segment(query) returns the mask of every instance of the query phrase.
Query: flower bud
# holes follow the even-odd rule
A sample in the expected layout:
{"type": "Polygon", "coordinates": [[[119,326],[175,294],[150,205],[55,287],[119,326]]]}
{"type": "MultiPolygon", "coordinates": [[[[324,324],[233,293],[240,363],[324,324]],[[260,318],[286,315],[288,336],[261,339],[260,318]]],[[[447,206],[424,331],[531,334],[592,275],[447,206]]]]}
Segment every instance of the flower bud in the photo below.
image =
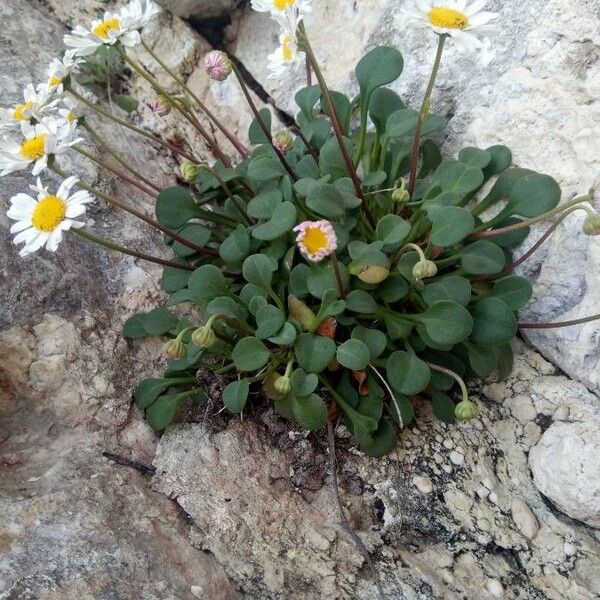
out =
{"type": "Polygon", "coordinates": [[[204,58],[202,65],[202,67],[212,80],[223,81],[231,74],[233,65],[230,59],[226,53],[222,51],[215,50],[208,53],[204,58]]]}
{"type": "Polygon", "coordinates": [[[163,95],[158,95],[154,101],[150,103],[150,107],[154,113],[158,116],[163,117],[169,114],[172,109],[172,105],[170,101],[167,97],[163,95]]]}
{"type": "Polygon", "coordinates": [[[282,395],[287,396],[291,390],[291,381],[289,377],[285,375],[282,375],[277,378],[274,383],[274,387],[277,392],[282,395]]]}
{"type": "Polygon", "coordinates": [[[274,147],[284,154],[293,148],[294,144],[294,140],[291,134],[287,130],[283,130],[274,134],[272,139],[274,147]]]}
{"type": "Polygon", "coordinates": [[[195,181],[199,174],[201,169],[200,166],[188,160],[184,160],[180,166],[180,174],[183,180],[189,183],[195,181]]]}
{"type": "Polygon", "coordinates": [[[403,178],[401,181],[400,187],[393,190],[391,198],[393,202],[402,204],[410,202],[411,198],[410,194],[407,189],[406,191],[405,182],[403,178]]]}
{"type": "Polygon", "coordinates": [[[296,297],[292,295],[289,295],[288,300],[288,309],[290,317],[298,322],[304,331],[314,331],[316,324],[316,318],[314,313],[306,304],[296,297]]]}
{"type": "Polygon", "coordinates": [[[583,231],[586,235],[593,236],[600,235],[600,214],[596,213],[597,214],[590,214],[586,219],[583,226],[583,231]]]}
{"type": "Polygon", "coordinates": [[[381,283],[387,279],[390,275],[390,271],[387,267],[376,265],[372,265],[366,267],[356,275],[363,282],[369,284],[377,284],[381,283]]]}
{"type": "Polygon", "coordinates": [[[178,338],[175,338],[165,343],[163,348],[165,353],[170,357],[176,359],[181,359],[186,355],[187,351],[186,345],[178,338]]]}
{"type": "Polygon", "coordinates": [[[186,95],[179,95],[174,98],[177,103],[183,108],[186,110],[190,110],[192,108],[192,104],[190,98],[186,95]]]}
{"type": "Polygon", "coordinates": [[[438,271],[436,264],[432,261],[428,260],[421,260],[414,265],[413,271],[413,275],[416,280],[420,280],[432,277],[436,275],[438,271]]]}
{"type": "Polygon", "coordinates": [[[477,417],[478,413],[478,407],[474,403],[469,400],[464,400],[455,406],[455,416],[457,420],[462,421],[468,421],[473,419],[477,417]]]}
{"type": "Polygon", "coordinates": [[[335,339],[335,335],[337,327],[337,320],[333,317],[327,317],[319,326],[317,330],[318,334],[324,337],[327,337],[331,339],[335,339]]]}
{"type": "Polygon", "coordinates": [[[212,347],[215,343],[217,338],[212,328],[212,323],[209,322],[205,325],[198,328],[192,333],[191,339],[193,343],[197,346],[201,348],[208,348],[212,347]]]}

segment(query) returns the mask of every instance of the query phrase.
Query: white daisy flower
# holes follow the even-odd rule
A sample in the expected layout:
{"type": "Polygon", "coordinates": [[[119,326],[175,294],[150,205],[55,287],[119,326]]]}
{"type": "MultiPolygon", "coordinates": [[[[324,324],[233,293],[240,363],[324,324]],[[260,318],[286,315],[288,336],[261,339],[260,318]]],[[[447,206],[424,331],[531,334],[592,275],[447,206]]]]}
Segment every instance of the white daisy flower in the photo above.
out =
{"type": "Polygon", "coordinates": [[[309,260],[313,262],[319,262],[337,250],[337,237],[334,229],[331,223],[325,220],[320,221],[305,221],[293,228],[297,235],[296,242],[302,254],[309,260]]]}
{"type": "Polygon", "coordinates": [[[281,34],[279,39],[280,43],[278,48],[271,54],[267,58],[267,65],[270,72],[269,78],[282,79],[290,71],[296,70],[303,62],[303,57],[299,50],[296,39],[295,33],[289,32],[285,32],[281,34]]]}
{"type": "Polygon", "coordinates": [[[56,251],[62,237],[62,232],[74,228],[82,228],[86,223],[76,220],[85,213],[87,204],[94,200],[86,191],[78,191],[70,195],[71,188],[78,183],[77,177],[69,177],[60,186],[55,195],[50,194],[38,177],[37,186],[31,186],[32,190],[37,191],[37,200],[25,193],[20,193],[14,196],[9,200],[11,205],[7,213],[8,217],[16,222],[10,227],[10,233],[16,234],[13,240],[15,244],[25,243],[19,253],[21,257],[36,251],[44,246],[50,251],[56,251]]]}
{"type": "Polygon", "coordinates": [[[47,73],[47,86],[48,90],[62,94],[63,90],[63,81],[77,69],[78,65],[82,62],[81,58],[77,57],[74,50],[67,50],[62,59],[53,59],[48,68],[47,73]]]}
{"type": "Polygon", "coordinates": [[[258,12],[268,12],[277,20],[281,20],[288,21],[290,16],[295,17],[300,19],[312,11],[311,0],[251,0],[251,5],[254,10],[258,12]]]}
{"type": "Polygon", "coordinates": [[[59,122],[51,116],[34,125],[24,121],[21,126],[21,135],[19,139],[7,138],[0,141],[0,177],[25,168],[34,162],[33,175],[38,175],[47,165],[49,156],[63,153],[71,146],[82,141],[82,138],[72,139],[72,129],[59,126],[59,122]]]}
{"type": "Polygon", "coordinates": [[[28,84],[24,89],[23,94],[24,101],[10,108],[0,108],[0,132],[17,131],[20,129],[22,123],[29,122],[33,119],[40,120],[53,109],[58,101],[49,99],[51,95],[46,85],[42,84],[35,88],[32,84],[28,84]]]}
{"type": "Polygon", "coordinates": [[[79,25],[69,34],[64,37],[64,41],[67,46],[73,48],[76,56],[84,57],[92,55],[101,45],[113,45],[118,41],[126,47],[133,47],[140,43],[140,35],[137,30],[141,28],[161,10],[152,0],[133,0],[128,5],[124,7],[117,13],[106,12],[103,18],[93,21],[89,30],[79,25]]]}
{"type": "Polygon", "coordinates": [[[406,11],[411,21],[418,26],[430,29],[439,35],[447,35],[451,37],[466,49],[472,51],[481,47],[482,43],[481,38],[485,38],[494,32],[495,27],[489,23],[497,17],[497,13],[483,10],[488,0],[416,0],[414,7],[406,11]]]}

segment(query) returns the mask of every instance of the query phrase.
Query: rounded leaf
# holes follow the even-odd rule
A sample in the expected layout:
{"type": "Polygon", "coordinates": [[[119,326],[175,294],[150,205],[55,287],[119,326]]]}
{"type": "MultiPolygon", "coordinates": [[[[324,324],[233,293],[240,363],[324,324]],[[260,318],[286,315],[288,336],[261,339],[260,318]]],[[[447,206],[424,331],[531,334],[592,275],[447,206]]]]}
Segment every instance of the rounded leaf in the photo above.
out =
{"type": "Polygon", "coordinates": [[[245,407],[248,397],[250,388],[248,379],[243,379],[239,381],[234,381],[226,386],[223,392],[223,402],[230,412],[237,413],[241,413],[245,407]]]}
{"type": "Polygon", "coordinates": [[[336,354],[338,362],[343,366],[354,371],[361,371],[367,368],[371,358],[369,349],[365,343],[357,339],[348,340],[338,347],[336,354]]]}
{"type": "Polygon", "coordinates": [[[472,309],[473,322],[473,330],[470,339],[475,343],[484,345],[501,344],[506,344],[510,342],[515,338],[518,328],[518,323],[515,314],[507,304],[498,298],[490,297],[477,302],[472,309]]]}
{"type": "Polygon", "coordinates": [[[231,357],[238,371],[256,371],[262,368],[268,361],[270,357],[269,351],[263,343],[255,337],[245,337],[238,341],[232,352],[231,357]]]}

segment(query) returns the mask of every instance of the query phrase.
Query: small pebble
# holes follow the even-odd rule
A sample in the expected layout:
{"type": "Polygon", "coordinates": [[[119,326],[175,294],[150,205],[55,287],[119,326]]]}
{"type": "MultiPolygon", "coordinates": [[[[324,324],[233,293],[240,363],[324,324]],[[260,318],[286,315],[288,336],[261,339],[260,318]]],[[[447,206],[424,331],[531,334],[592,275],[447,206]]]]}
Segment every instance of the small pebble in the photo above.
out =
{"type": "Polygon", "coordinates": [[[425,494],[430,494],[433,490],[433,484],[430,478],[426,476],[414,476],[413,479],[413,483],[420,493],[425,494]]]}
{"type": "Polygon", "coordinates": [[[197,586],[192,586],[190,590],[192,595],[193,596],[201,600],[203,597],[203,588],[200,586],[195,585],[197,586]]]}
{"type": "Polygon", "coordinates": [[[446,449],[452,449],[454,446],[454,442],[450,439],[448,438],[443,441],[443,444],[446,449]]]}
{"type": "Polygon", "coordinates": [[[464,456],[458,452],[453,450],[450,454],[450,460],[454,465],[458,466],[462,466],[464,463],[464,456]]]}
{"type": "Polygon", "coordinates": [[[504,589],[500,581],[496,579],[489,579],[486,583],[486,588],[489,593],[495,598],[504,598],[504,589]]]}
{"type": "Polygon", "coordinates": [[[569,542],[565,542],[564,547],[563,547],[565,555],[568,557],[572,557],[576,555],[577,553],[577,548],[573,543],[569,542]]]}

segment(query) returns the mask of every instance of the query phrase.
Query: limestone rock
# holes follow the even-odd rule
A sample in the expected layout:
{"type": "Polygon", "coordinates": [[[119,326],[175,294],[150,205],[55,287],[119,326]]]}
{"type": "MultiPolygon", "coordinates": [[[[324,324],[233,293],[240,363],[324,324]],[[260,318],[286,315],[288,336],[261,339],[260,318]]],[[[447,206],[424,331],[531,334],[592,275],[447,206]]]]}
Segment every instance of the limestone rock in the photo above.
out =
{"type": "Polygon", "coordinates": [[[205,18],[214,17],[226,12],[234,9],[237,3],[236,0],[157,0],[159,4],[176,15],[183,18],[196,17],[205,18]]]}
{"type": "Polygon", "coordinates": [[[531,451],[529,459],[536,487],[562,511],[571,517],[582,521],[594,527],[600,527],[600,462],[598,458],[600,450],[600,420],[595,421],[568,423],[555,423],[545,432],[540,441],[531,451]]]}

